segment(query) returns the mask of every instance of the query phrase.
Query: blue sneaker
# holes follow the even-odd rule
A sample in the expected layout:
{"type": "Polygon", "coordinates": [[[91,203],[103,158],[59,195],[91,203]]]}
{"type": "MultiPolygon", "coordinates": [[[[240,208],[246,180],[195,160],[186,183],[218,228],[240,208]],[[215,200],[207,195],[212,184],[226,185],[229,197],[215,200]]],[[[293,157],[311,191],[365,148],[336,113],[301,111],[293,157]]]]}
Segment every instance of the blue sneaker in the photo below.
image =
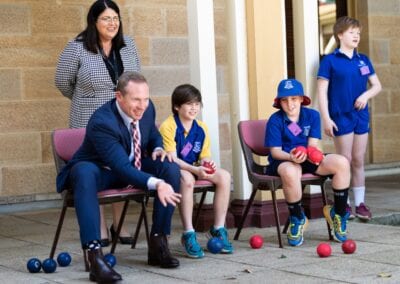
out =
{"type": "Polygon", "coordinates": [[[333,231],[335,240],[339,242],[343,242],[347,240],[347,222],[349,218],[350,214],[349,212],[346,212],[345,216],[341,217],[340,215],[335,213],[334,207],[330,205],[326,205],[325,207],[324,205],[323,212],[326,220],[327,220],[333,231]]]}
{"type": "Polygon", "coordinates": [[[183,233],[181,238],[181,242],[183,246],[185,249],[187,256],[191,258],[200,258],[204,257],[204,252],[203,250],[197,241],[196,234],[193,230],[192,232],[183,233]]]}
{"type": "Polygon", "coordinates": [[[233,253],[234,249],[232,245],[229,241],[228,237],[228,233],[226,229],[226,228],[223,227],[216,230],[213,226],[210,228],[209,235],[212,237],[216,237],[222,240],[223,244],[223,249],[222,247],[221,253],[229,254],[233,253]]]}
{"type": "Polygon", "coordinates": [[[306,229],[308,226],[308,220],[304,213],[302,211],[302,217],[303,218],[299,219],[295,216],[290,216],[290,219],[289,230],[287,234],[288,242],[289,245],[294,246],[300,246],[303,242],[303,234],[306,229]]]}

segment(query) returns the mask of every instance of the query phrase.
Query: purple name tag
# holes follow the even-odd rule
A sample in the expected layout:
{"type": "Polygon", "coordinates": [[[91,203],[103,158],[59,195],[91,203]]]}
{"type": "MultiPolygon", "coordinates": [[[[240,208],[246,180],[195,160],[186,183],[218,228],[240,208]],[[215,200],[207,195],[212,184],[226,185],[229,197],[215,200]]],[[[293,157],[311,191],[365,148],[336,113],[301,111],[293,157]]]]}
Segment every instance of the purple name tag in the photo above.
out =
{"type": "Polygon", "coordinates": [[[288,125],[288,128],[293,135],[295,136],[299,135],[302,131],[298,124],[295,122],[293,122],[288,125]]]}
{"type": "Polygon", "coordinates": [[[180,153],[183,156],[181,157],[186,157],[193,147],[193,146],[189,141],[183,148],[180,153]]]}
{"type": "Polygon", "coordinates": [[[360,67],[360,69],[361,75],[365,75],[370,74],[370,71],[368,66],[364,66],[360,67]]]}

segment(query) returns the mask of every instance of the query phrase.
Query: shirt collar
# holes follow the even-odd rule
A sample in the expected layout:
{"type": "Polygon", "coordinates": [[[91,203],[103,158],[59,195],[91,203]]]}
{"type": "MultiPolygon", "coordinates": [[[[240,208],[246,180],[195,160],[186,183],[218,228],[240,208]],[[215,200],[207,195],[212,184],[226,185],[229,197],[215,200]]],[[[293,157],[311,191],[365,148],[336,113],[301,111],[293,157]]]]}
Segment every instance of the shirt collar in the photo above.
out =
{"type": "MultiPolygon", "coordinates": [[[[339,48],[336,48],[333,53],[335,55],[342,55],[347,56],[341,52],[339,48]]],[[[355,48],[353,54],[354,56],[352,57],[357,57],[359,58],[360,56],[356,49],[355,48]]]]}
{"type": "Polygon", "coordinates": [[[119,113],[122,118],[124,123],[128,129],[131,129],[131,124],[133,121],[133,119],[128,116],[121,108],[119,105],[118,101],[116,101],[116,106],[119,113]]]}

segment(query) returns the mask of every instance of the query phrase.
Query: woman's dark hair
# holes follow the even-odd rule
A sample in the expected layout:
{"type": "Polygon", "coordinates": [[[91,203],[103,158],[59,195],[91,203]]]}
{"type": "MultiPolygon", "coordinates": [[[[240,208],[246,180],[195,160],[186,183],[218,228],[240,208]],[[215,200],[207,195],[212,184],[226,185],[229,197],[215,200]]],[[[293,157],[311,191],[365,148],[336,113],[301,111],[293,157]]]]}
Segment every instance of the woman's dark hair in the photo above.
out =
{"type": "MultiPolygon", "coordinates": [[[[93,3],[88,12],[87,17],[87,25],[86,29],[79,34],[76,39],[83,42],[84,46],[87,50],[97,54],[100,46],[99,34],[96,27],[96,23],[100,14],[104,12],[108,8],[114,10],[120,18],[120,12],[119,8],[116,3],[111,0],[98,0],[93,3]]],[[[112,45],[114,49],[119,50],[126,45],[123,38],[123,30],[122,23],[120,20],[118,31],[116,35],[112,40],[112,45]]]]}
{"type": "Polygon", "coordinates": [[[172,112],[177,116],[178,112],[175,108],[175,107],[179,107],[184,104],[190,102],[198,102],[202,105],[202,99],[200,91],[195,87],[192,85],[188,84],[184,84],[176,87],[173,92],[171,98],[171,104],[172,112]]]}

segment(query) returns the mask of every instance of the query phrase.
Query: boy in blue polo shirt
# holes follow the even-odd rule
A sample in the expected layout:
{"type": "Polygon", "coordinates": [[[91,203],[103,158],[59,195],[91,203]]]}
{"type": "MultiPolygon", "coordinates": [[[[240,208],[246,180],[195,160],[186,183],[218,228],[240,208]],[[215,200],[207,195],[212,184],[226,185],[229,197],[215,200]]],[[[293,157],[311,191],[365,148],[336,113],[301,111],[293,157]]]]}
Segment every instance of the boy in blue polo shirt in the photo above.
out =
{"type": "Polygon", "coordinates": [[[324,176],[332,175],[332,186],[334,194],[334,206],[326,205],[323,210],[325,217],[330,224],[336,240],[343,243],[347,238],[347,222],[349,215],[346,211],[346,205],[350,180],[350,167],[346,157],[336,154],[328,154],[316,165],[307,157],[307,153],[296,151],[296,147],[301,146],[311,149],[312,147],[317,148],[318,141],[321,137],[320,128],[320,117],[317,111],[303,106],[309,105],[311,101],[309,97],[305,96],[300,82],[294,79],[281,80],[278,86],[277,93],[273,106],[279,110],[271,115],[266,126],[265,146],[270,148],[269,163],[267,174],[281,177],[284,195],[289,208],[290,224],[287,236],[289,245],[300,246],[303,242],[303,234],[309,222],[303,211],[301,205],[302,194],[301,175],[305,173],[311,173],[324,176]]]}
{"type": "MultiPolygon", "coordinates": [[[[369,127],[369,121],[368,100],[377,95],[381,89],[381,85],[370,60],[366,55],[358,53],[356,49],[360,41],[361,26],[358,20],[346,16],[338,19],[333,28],[335,40],[340,45],[334,52],[324,57],[320,64],[317,83],[318,87],[319,108],[321,113],[325,135],[334,138],[334,142],[337,153],[343,155],[349,160],[351,167],[351,189],[353,190],[356,216],[364,220],[371,219],[371,213],[365,203],[365,184],[364,159],[367,148],[369,127]],[[369,82],[370,88],[366,89],[369,82]]],[[[350,204],[350,200],[348,200],[347,210],[354,219],[350,204]]]]}
{"type": "Polygon", "coordinates": [[[210,139],[208,133],[208,129],[205,123],[196,118],[200,111],[202,106],[202,99],[200,91],[190,84],[184,84],[175,88],[171,97],[171,106],[173,114],[168,117],[160,126],[160,132],[163,138],[164,148],[172,156],[174,160],[181,168],[181,183],[180,192],[182,196],[181,202],[179,208],[184,230],[181,239],[182,244],[188,257],[193,258],[203,258],[204,252],[197,240],[196,233],[193,227],[192,221],[193,203],[193,192],[196,179],[203,179],[208,180],[214,183],[216,187],[213,204],[214,210],[214,226],[210,227],[209,236],[221,238],[223,244],[222,253],[231,254],[234,249],[228,238],[228,232],[224,226],[229,204],[231,177],[228,171],[217,167],[211,159],[210,139]],[[207,169],[206,162],[210,165],[212,169],[207,169]]]}

